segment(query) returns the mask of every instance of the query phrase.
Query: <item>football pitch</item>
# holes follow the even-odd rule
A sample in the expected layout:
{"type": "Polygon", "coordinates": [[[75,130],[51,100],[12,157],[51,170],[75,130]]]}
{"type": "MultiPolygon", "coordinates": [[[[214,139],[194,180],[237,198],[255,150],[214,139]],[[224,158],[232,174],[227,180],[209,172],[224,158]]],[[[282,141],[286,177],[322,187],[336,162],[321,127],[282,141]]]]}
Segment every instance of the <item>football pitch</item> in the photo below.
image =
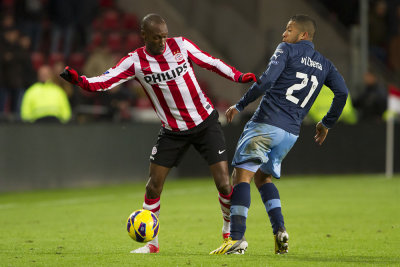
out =
{"type": "Polygon", "coordinates": [[[222,219],[216,191],[212,178],[167,180],[161,200],[160,231],[160,253],[149,255],[129,254],[131,250],[141,246],[128,236],[126,229],[126,219],[133,210],[142,208],[145,182],[91,188],[52,190],[0,194],[0,266],[253,266],[400,266],[400,175],[389,180],[379,175],[348,175],[344,176],[290,176],[275,182],[280,192],[286,226],[290,237],[288,255],[275,255],[270,224],[258,192],[252,183],[252,203],[249,211],[246,237],[250,245],[245,255],[207,255],[222,243],[221,233],[222,219]]]}

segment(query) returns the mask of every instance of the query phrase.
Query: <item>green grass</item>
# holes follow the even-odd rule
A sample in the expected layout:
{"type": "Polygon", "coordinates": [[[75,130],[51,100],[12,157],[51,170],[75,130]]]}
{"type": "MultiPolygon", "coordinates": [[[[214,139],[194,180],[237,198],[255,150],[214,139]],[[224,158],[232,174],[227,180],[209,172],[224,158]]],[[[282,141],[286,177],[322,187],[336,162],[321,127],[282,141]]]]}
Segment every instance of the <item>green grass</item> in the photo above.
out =
{"type": "Polygon", "coordinates": [[[135,209],[141,208],[145,183],[139,183],[95,188],[55,190],[0,194],[0,266],[253,266],[379,266],[400,265],[400,176],[390,179],[375,175],[363,176],[343,176],[288,177],[275,182],[280,191],[287,230],[290,235],[290,250],[288,255],[274,255],[271,228],[259,195],[253,183],[252,188],[252,202],[249,214],[246,237],[250,245],[245,255],[208,255],[209,251],[221,245],[220,231],[222,223],[216,191],[211,178],[190,180],[172,180],[166,182],[161,201],[160,242],[161,253],[154,255],[135,255],[128,252],[141,245],[129,239],[125,225],[127,216],[135,209]]]}

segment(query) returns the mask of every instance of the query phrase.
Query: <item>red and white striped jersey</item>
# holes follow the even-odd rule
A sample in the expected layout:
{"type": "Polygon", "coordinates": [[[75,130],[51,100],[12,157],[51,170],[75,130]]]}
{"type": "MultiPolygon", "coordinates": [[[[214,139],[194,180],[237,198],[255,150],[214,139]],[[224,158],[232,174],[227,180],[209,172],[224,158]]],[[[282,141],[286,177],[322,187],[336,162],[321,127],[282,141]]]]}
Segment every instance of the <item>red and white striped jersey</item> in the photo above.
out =
{"type": "Polygon", "coordinates": [[[83,89],[91,91],[101,91],[108,90],[124,82],[134,78],[141,84],[152,104],[153,108],[157,114],[165,128],[174,131],[182,131],[190,129],[198,125],[202,122],[210,115],[214,108],[211,102],[202,90],[198,83],[192,67],[192,62],[202,67],[215,72],[224,77],[233,81],[238,81],[239,77],[242,73],[218,59],[201,50],[192,42],[182,37],[167,38],[164,52],[160,55],[153,56],[147,53],[144,47],[139,48],[120,60],[118,64],[110,69],[100,76],[89,78],[82,76],[83,79],[80,85],[83,89]]]}

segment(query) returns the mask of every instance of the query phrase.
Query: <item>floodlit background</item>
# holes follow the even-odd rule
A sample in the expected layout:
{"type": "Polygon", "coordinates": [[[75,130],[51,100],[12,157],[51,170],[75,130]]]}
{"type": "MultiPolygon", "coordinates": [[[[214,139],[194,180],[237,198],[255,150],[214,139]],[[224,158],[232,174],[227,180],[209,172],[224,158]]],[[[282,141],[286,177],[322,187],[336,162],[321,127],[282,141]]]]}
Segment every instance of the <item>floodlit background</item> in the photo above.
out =
{"type": "MultiPolygon", "coordinates": [[[[259,75],[264,71],[290,16],[300,13],[311,15],[317,22],[316,49],[332,61],[344,77],[350,90],[350,97],[340,121],[330,133],[324,145],[319,147],[313,143],[314,125],[328,111],[332,95],[329,89],[324,88],[304,124],[298,142],[283,163],[282,175],[376,173],[391,176],[392,172],[400,172],[400,132],[398,115],[388,110],[388,98],[400,88],[400,0],[350,0],[335,1],[321,0],[281,1],[259,0],[148,0],[144,1],[116,0],[1,0],[0,5],[1,24],[0,93],[0,191],[40,188],[52,188],[114,183],[147,179],[148,158],[156,139],[160,123],[139,84],[133,80],[104,93],[88,93],[61,80],[58,75],[67,64],[88,77],[99,75],[114,65],[129,52],[143,45],[140,35],[140,19],[148,13],[160,13],[167,22],[171,36],[184,36],[192,40],[202,49],[244,72],[253,72],[259,75]],[[57,86],[61,87],[66,94],[70,111],[59,119],[63,122],[33,123],[20,109],[27,89],[37,82],[49,78],[57,86]]],[[[224,123],[224,111],[238,100],[248,87],[242,84],[233,83],[205,70],[196,67],[200,84],[220,113],[220,120],[224,123]]],[[[182,164],[171,172],[171,178],[202,176],[209,176],[207,164],[191,149],[182,164]]],[[[233,124],[223,126],[231,158],[243,126],[257,106],[257,100],[233,124]]]]}

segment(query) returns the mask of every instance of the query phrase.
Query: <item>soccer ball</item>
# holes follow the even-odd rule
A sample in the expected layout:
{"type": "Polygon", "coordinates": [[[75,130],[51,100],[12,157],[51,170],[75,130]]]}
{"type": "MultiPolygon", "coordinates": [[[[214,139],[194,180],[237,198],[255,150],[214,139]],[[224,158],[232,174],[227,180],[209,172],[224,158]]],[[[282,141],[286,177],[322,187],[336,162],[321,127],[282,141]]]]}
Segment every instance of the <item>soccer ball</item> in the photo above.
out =
{"type": "Polygon", "coordinates": [[[141,209],[135,211],[128,217],[127,222],[127,230],[130,237],[134,240],[138,242],[147,242],[152,240],[158,235],[159,229],[159,222],[157,216],[152,212],[148,210],[141,209]]]}

